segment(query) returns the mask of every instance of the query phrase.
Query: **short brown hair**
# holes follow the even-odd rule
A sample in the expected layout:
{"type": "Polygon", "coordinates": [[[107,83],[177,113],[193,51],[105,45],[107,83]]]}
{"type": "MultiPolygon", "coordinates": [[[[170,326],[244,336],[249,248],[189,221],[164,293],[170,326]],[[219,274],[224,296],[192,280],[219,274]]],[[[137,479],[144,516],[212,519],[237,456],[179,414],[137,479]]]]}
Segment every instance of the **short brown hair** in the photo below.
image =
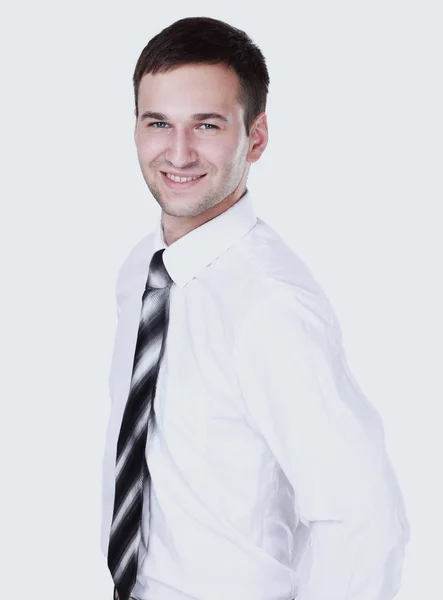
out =
{"type": "Polygon", "coordinates": [[[248,137],[253,120],[259,113],[265,111],[269,84],[270,80],[264,56],[258,46],[254,44],[245,32],[219,20],[207,17],[187,17],[173,23],[152,38],[143,50],[137,62],[133,77],[136,115],[138,118],[138,92],[141,79],[146,74],[165,73],[177,67],[189,64],[212,64],[223,63],[234,70],[240,81],[240,95],[238,99],[244,110],[244,124],[248,137]]]}

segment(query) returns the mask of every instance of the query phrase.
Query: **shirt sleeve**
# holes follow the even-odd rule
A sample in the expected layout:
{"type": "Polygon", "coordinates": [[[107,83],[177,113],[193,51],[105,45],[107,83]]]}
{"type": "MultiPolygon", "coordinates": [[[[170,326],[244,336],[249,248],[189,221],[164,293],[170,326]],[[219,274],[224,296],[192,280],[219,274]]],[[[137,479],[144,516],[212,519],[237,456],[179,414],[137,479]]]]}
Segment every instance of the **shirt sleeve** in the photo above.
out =
{"type": "Polygon", "coordinates": [[[383,428],[379,415],[360,390],[347,365],[341,341],[340,329],[327,299],[322,295],[278,287],[274,297],[261,303],[243,322],[235,343],[234,356],[239,383],[247,411],[294,488],[298,517],[310,530],[310,540],[304,556],[300,575],[298,600],[392,600],[399,590],[405,547],[409,539],[409,524],[406,518],[402,495],[385,449],[383,428]]]}

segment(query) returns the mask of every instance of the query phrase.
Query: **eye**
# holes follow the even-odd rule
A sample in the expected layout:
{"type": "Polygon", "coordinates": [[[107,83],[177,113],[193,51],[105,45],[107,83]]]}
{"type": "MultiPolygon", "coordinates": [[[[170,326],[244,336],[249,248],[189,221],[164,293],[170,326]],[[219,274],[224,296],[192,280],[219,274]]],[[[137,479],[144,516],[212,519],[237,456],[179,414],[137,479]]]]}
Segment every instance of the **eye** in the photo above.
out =
{"type": "MultiPolygon", "coordinates": [[[[163,122],[155,122],[148,124],[148,127],[152,127],[159,124],[165,125],[167,123],[163,122]]],[[[163,128],[161,127],[153,127],[156,128],[163,128]]]]}
{"type": "Polygon", "coordinates": [[[210,127],[214,129],[218,129],[220,128],[216,126],[211,124],[205,123],[201,125],[204,126],[210,127]]]}
{"type": "MultiPolygon", "coordinates": [[[[149,124],[146,126],[161,129],[165,128],[164,127],[160,127],[160,125],[167,125],[167,123],[163,122],[153,122],[149,124]]],[[[211,129],[206,129],[209,131],[219,129],[219,127],[212,124],[204,123],[199,126],[200,127],[206,127],[211,129]]]]}

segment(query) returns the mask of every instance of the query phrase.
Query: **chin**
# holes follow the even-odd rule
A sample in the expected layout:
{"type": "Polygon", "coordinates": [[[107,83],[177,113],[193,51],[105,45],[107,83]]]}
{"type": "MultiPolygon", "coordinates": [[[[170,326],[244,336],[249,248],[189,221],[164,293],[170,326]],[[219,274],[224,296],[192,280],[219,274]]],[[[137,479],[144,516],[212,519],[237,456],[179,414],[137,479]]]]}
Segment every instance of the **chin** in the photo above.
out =
{"type": "Polygon", "coordinates": [[[162,210],[167,214],[173,217],[188,218],[195,217],[208,210],[207,206],[187,200],[183,199],[183,200],[178,199],[170,201],[166,200],[167,201],[161,203],[162,210]]]}
{"type": "Polygon", "coordinates": [[[163,207],[163,211],[167,214],[172,217],[186,218],[190,218],[195,217],[202,213],[206,209],[201,209],[190,207],[172,207],[167,204],[164,209],[163,207]]]}

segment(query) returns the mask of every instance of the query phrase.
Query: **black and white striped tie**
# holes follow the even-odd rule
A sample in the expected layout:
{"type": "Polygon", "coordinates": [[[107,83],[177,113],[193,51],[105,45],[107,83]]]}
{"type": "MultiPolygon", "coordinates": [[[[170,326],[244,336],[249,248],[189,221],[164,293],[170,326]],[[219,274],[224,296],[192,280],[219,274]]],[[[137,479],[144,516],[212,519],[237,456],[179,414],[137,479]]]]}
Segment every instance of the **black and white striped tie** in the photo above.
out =
{"type": "Polygon", "coordinates": [[[131,383],[117,444],[116,463],[116,482],[114,508],[108,552],[108,564],[115,585],[114,596],[120,600],[128,600],[136,580],[143,504],[143,490],[144,478],[149,476],[145,454],[149,418],[151,414],[158,372],[165,341],[169,312],[169,294],[172,281],[164,265],[163,249],[154,253],[150,265],[146,287],[143,295],[140,322],[136,345],[131,383]]]}

